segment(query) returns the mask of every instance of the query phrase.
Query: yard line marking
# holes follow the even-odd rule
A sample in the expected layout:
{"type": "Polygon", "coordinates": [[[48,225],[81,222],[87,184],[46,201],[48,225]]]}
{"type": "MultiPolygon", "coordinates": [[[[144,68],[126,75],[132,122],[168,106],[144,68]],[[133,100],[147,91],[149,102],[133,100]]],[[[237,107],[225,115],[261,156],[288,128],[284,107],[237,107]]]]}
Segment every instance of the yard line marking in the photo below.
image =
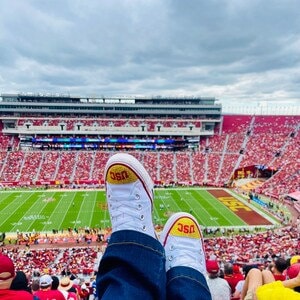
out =
{"type": "MultiPolygon", "coordinates": [[[[73,192],[73,195],[70,202],[69,201],[69,205],[67,209],[65,209],[65,211],[64,218],[63,216],[59,225],[56,229],[61,230],[62,228],[63,230],[62,225],[66,218],[66,216],[72,203],[74,202],[74,197],[75,199],[76,192],[73,192]]],[[[59,202],[62,203],[67,203],[67,201],[65,200],[59,199],[59,202]]],[[[64,197],[69,196],[64,193],[61,197],[63,198],[64,197]]],[[[49,219],[51,218],[53,214],[51,214],[49,218],[49,219]]]]}
{"type": "MultiPolygon", "coordinates": [[[[31,219],[30,216],[39,215],[40,215],[40,213],[47,204],[46,202],[40,201],[39,200],[40,197],[44,196],[44,194],[36,198],[36,199],[33,204],[32,204],[28,210],[22,217],[20,221],[24,224],[24,222],[27,221],[23,219],[26,218],[31,219]],[[36,208],[37,206],[38,210],[37,212],[36,208]],[[45,205],[42,205],[43,204],[45,205]]],[[[29,225],[27,225],[25,231],[23,227],[23,231],[28,232],[31,226],[36,220],[33,216],[32,221],[29,225]]],[[[34,192],[30,192],[32,193],[27,197],[27,200],[34,195],[34,192]]],[[[18,225],[16,225],[11,229],[12,233],[13,231],[17,231],[17,229],[13,229],[18,225]]]]}

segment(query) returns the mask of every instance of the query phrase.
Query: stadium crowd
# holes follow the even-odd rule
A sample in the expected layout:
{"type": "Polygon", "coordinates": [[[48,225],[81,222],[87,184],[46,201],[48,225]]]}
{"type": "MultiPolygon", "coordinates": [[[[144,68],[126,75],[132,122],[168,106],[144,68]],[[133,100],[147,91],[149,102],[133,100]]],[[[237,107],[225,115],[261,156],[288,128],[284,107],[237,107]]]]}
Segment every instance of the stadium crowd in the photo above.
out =
{"type": "MultiPolygon", "coordinates": [[[[1,252],[2,255],[7,255],[13,260],[16,271],[24,272],[30,285],[37,281],[43,275],[55,276],[60,279],[67,275],[74,284],[88,289],[92,299],[93,288],[92,288],[98,266],[110,235],[111,229],[101,231],[101,239],[99,239],[99,232],[93,231],[89,234],[90,243],[83,237],[82,233],[70,232],[62,234],[58,232],[46,238],[42,235],[38,237],[39,243],[33,241],[28,241],[24,244],[10,244],[6,241],[6,245],[2,245],[1,252]]],[[[247,267],[255,265],[261,269],[270,269],[278,258],[287,260],[295,256],[300,255],[300,218],[295,225],[282,228],[269,230],[262,232],[243,233],[239,234],[208,237],[204,239],[204,245],[207,258],[209,260],[217,261],[219,266],[218,271],[223,272],[228,264],[234,266],[234,272],[240,274],[244,274],[247,267]]],[[[231,296],[235,291],[235,287],[231,285],[231,296]]],[[[77,299],[88,299],[86,294],[83,298],[78,297],[77,299]]],[[[156,233],[160,235],[160,229],[156,233]]]]}
{"type": "MultiPolygon", "coordinates": [[[[261,165],[271,167],[275,173],[257,189],[257,193],[262,193],[278,199],[281,195],[290,193],[299,189],[299,153],[298,149],[300,136],[298,132],[299,117],[273,116],[224,116],[222,123],[215,128],[215,134],[208,138],[201,138],[199,145],[199,151],[181,151],[177,152],[159,151],[131,151],[146,167],[154,181],[161,184],[177,183],[222,186],[230,182],[233,171],[238,168],[242,169],[248,166],[261,165]]],[[[0,133],[0,158],[4,163],[1,169],[0,181],[11,182],[17,181],[25,184],[29,181],[50,180],[75,182],[79,180],[102,180],[103,168],[110,154],[106,151],[40,151],[29,149],[23,151],[20,147],[20,141],[15,137],[6,136],[0,133]],[[7,152],[8,147],[12,150],[7,152]]],[[[41,120],[29,119],[31,120],[20,119],[18,126],[23,126],[28,120],[36,127],[48,128],[54,121],[49,119],[41,120]]],[[[115,124],[112,128],[119,126],[124,129],[123,123],[134,124],[141,120],[124,120],[115,124]]],[[[150,128],[154,127],[162,121],[145,119],[145,123],[150,128]]],[[[88,126],[101,121],[92,119],[83,121],[88,126]]],[[[71,124],[72,128],[77,126],[74,119],[66,119],[66,124],[71,124]]],[[[188,125],[177,121],[177,128],[188,125]]],[[[165,120],[165,126],[174,126],[165,120]]],[[[106,120],[108,126],[113,120],[106,120]]]]}

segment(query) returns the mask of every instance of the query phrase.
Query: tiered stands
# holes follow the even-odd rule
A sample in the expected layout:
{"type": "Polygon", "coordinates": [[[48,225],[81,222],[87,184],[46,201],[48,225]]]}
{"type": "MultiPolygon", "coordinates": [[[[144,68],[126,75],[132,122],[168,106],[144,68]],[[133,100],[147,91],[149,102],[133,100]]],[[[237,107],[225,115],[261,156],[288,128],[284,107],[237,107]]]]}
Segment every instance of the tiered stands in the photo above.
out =
{"type": "Polygon", "coordinates": [[[208,158],[208,168],[207,179],[207,183],[210,185],[217,185],[217,179],[220,166],[221,162],[221,154],[219,153],[209,153],[207,154],[208,158]]]}
{"type": "Polygon", "coordinates": [[[299,119],[298,117],[288,116],[256,116],[255,118],[255,122],[253,128],[253,132],[256,134],[262,133],[263,134],[269,134],[267,133],[273,134],[288,135],[291,131],[295,129],[295,126],[299,123],[299,119]]]}
{"type": "Polygon", "coordinates": [[[224,115],[223,118],[222,130],[222,134],[231,134],[233,133],[246,134],[246,133],[250,126],[252,118],[252,116],[240,115],[224,115]]]}
{"type": "Polygon", "coordinates": [[[209,144],[208,146],[209,152],[215,152],[222,153],[224,149],[226,136],[224,135],[215,135],[213,138],[209,139],[209,144]]]}
{"type": "Polygon", "coordinates": [[[285,168],[279,171],[272,177],[263,184],[263,186],[257,189],[257,192],[271,196],[277,198],[281,195],[286,195],[292,192],[300,189],[300,161],[294,161],[296,162],[291,162],[286,165],[285,168]]]}
{"type": "Polygon", "coordinates": [[[160,152],[159,155],[159,173],[160,175],[159,180],[163,183],[174,183],[174,178],[175,178],[174,174],[175,168],[174,157],[174,153],[172,152],[160,152]]]}
{"type": "Polygon", "coordinates": [[[193,176],[194,182],[200,185],[204,185],[202,184],[205,183],[206,179],[205,175],[206,173],[206,166],[205,159],[206,161],[206,156],[205,154],[200,152],[197,152],[192,154],[192,158],[193,166],[192,165],[193,176]]]}
{"type": "Polygon", "coordinates": [[[237,161],[239,157],[239,154],[228,154],[228,153],[224,155],[222,166],[220,173],[219,175],[218,173],[218,183],[223,183],[227,184],[227,182],[229,182],[237,161]],[[226,179],[228,180],[226,183],[226,179]]]}
{"type": "Polygon", "coordinates": [[[77,161],[74,174],[74,180],[91,180],[91,171],[93,168],[95,154],[94,152],[84,151],[80,151],[78,154],[77,161]]]}
{"type": "Polygon", "coordinates": [[[228,153],[239,153],[239,152],[242,148],[243,143],[245,139],[245,135],[240,134],[236,133],[234,133],[226,136],[228,136],[226,151],[228,153]]]}
{"type": "Polygon", "coordinates": [[[54,180],[56,175],[57,163],[58,165],[59,152],[53,151],[47,151],[43,152],[43,160],[40,168],[40,172],[38,175],[38,179],[41,180],[54,180]]]}
{"type": "Polygon", "coordinates": [[[158,181],[158,157],[157,153],[153,152],[143,152],[143,156],[142,160],[143,164],[148,171],[151,177],[154,181],[156,184],[158,181]]]}
{"type": "Polygon", "coordinates": [[[243,167],[251,165],[265,165],[269,166],[275,156],[277,152],[285,143],[286,137],[280,135],[258,134],[254,134],[250,136],[245,149],[244,150],[244,156],[240,166],[243,167]]]}
{"type": "MultiPolygon", "coordinates": [[[[178,152],[161,151],[128,151],[145,165],[155,183],[171,183],[206,184],[220,186],[229,183],[235,170],[251,166],[262,165],[273,169],[275,176],[265,182],[261,188],[261,192],[273,194],[276,198],[283,193],[291,192],[298,188],[299,152],[300,136],[299,132],[300,116],[229,116],[225,115],[219,128],[212,137],[201,137],[198,150],[186,150],[178,152]]],[[[18,137],[0,135],[1,146],[0,177],[1,181],[18,181],[22,182],[44,180],[52,180],[62,182],[95,181],[103,184],[103,174],[106,161],[114,151],[108,152],[100,150],[94,151],[85,150],[51,151],[33,151],[29,149],[22,151],[16,151],[18,144],[18,137]],[[10,151],[6,153],[8,146],[10,151]]],[[[170,131],[193,126],[200,131],[202,122],[190,119],[185,120],[153,119],[122,119],[70,118],[66,119],[62,118],[19,118],[17,127],[25,127],[29,123],[36,128],[47,129],[64,125],[66,131],[82,128],[88,129],[105,128],[113,130],[144,128],[143,130],[155,131],[159,126],[170,131]]]]}
{"type": "Polygon", "coordinates": [[[109,158],[111,154],[110,152],[106,152],[98,151],[100,152],[95,152],[95,156],[93,168],[92,173],[92,178],[95,179],[102,180],[103,182],[103,177],[105,164],[109,158]]]}
{"type": "Polygon", "coordinates": [[[6,157],[6,162],[2,171],[2,175],[1,173],[0,176],[1,181],[17,181],[24,163],[25,152],[21,151],[11,151],[13,152],[8,152],[7,159],[6,157]]]}
{"type": "Polygon", "coordinates": [[[35,152],[32,151],[28,152],[30,151],[26,152],[25,153],[24,163],[20,173],[19,180],[22,182],[34,181],[35,180],[39,170],[42,160],[43,153],[39,151],[35,151],[35,152]]]}
{"type": "Polygon", "coordinates": [[[17,149],[18,142],[17,144],[17,142],[18,140],[13,138],[12,136],[7,136],[2,134],[3,128],[3,124],[0,119],[0,151],[7,151],[9,148],[10,146],[11,150],[17,149]]]}
{"type": "Polygon", "coordinates": [[[75,170],[76,162],[77,162],[76,158],[77,152],[65,151],[60,151],[59,163],[57,173],[56,180],[72,180],[73,178],[73,173],[75,170]]]}
{"type": "Polygon", "coordinates": [[[191,184],[191,152],[178,152],[176,155],[176,166],[175,164],[176,170],[176,178],[178,183],[189,184],[191,184]]]}

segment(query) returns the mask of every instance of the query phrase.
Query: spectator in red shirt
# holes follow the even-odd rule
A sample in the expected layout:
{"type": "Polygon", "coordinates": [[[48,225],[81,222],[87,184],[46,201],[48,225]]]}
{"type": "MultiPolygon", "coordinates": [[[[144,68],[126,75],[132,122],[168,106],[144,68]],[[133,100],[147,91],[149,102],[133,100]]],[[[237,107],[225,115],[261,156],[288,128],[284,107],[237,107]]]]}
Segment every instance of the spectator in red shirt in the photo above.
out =
{"type": "Polygon", "coordinates": [[[65,298],[63,294],[58,290],[53,290],[51,289],[53,280],[51,276],[49,275],[42,275],[39,281],[40,289],[34,293],[34,296],[38,297],[39,300],[49,300],[47,299],[56,300],[65,300],[65,298]]]}
{"type": "Polygon", "coordinates": [[[283,273],[287,268],[288,267],[287,262],[286,260],[280,257],[274,261],[274,264],[271,270],[272,273],[275,279],[275,281],[279,280],[282,281],[286,280],[286,276],[283,273]]]}
{"type": "Polygon", "coordinates": [[[239,270],[239,267],[237,266],[234,267],[231,263],[226,263],[224,266],[224,279],[227,281],[231,288],[231,294],[233,294],[235,290],[236,286],[239,281],[244,279],[244,277],[239,270]],[[235,268],[235,272],[233,271],[235,268]]]}
{"type": "Polygon", "coordinates": [[[33,300],[33,296],[29,292],[21,290],[10,290],[10,289],[12,282],[16,275],[14,266],[13,262],[8,256],[0,254],[0,299],[3,300],[33,300]]]}

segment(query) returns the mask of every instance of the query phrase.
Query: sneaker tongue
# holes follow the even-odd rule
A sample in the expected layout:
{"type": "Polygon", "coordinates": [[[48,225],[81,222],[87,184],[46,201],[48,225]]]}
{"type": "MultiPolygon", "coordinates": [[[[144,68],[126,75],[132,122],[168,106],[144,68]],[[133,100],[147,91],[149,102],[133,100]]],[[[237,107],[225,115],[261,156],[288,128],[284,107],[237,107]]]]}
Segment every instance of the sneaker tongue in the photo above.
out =
{"type": "Polygon", "coordinates": [[[110,167],[108,172],[107,173],[106,181],[111,184],[124,184],[136,182],[138,179],[137,175],[130,169],[127,166],[118,164],[110,167]]]}
{"type": "Polygon", "coordinates": [[[176,236],[190,238],[201,239],[201,234],[198,228],[193,220],[188,218],[182,218],[178,220],[177,221],[171,229],[170,233],[172,236],[176,236]]]}

